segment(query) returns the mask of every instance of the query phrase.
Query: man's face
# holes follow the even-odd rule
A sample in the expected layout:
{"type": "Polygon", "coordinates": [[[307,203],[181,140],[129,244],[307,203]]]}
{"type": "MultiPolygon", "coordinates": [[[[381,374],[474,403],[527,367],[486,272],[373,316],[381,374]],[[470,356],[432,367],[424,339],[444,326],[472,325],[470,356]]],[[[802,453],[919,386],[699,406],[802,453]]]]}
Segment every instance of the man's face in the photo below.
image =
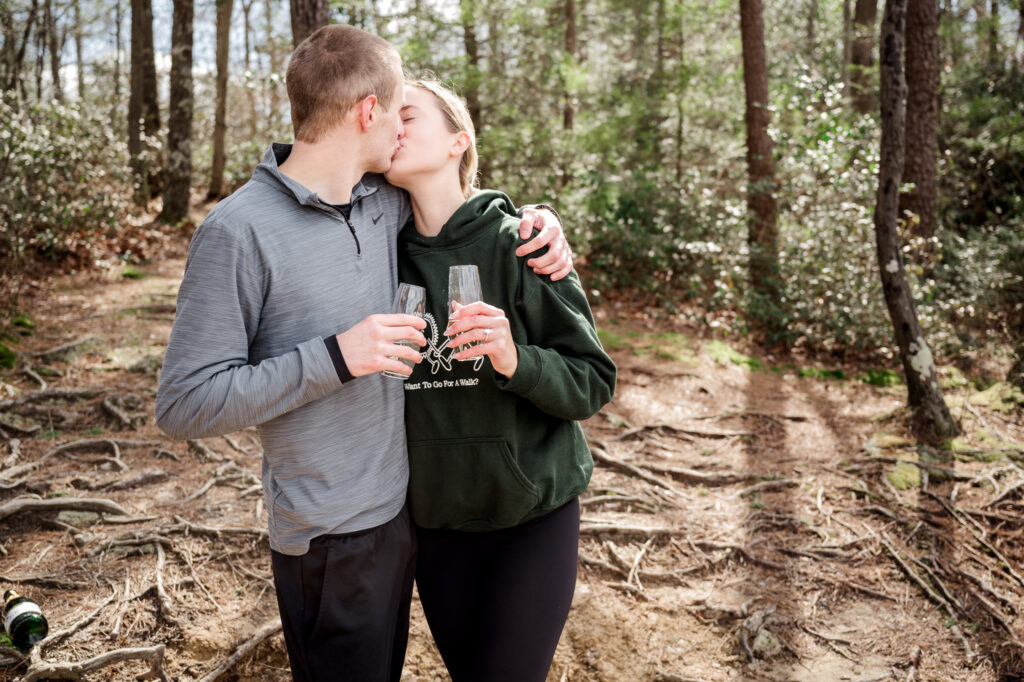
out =
{"type": "Polygon", "coordinates": [[[402,125],[400,112],[403,105],[404,77],[400,62],[396,57],[394,64],[394,70],[396,81],[395,89],[389,106],[386,110],[378,103],[375,109],[377,118],[374,127],[376,142],[373,162],[375,167],[370,170],[374,172],[386,172],[391,164],[391,160],[398,148],[398,142],[402,132],[402,125]]]}

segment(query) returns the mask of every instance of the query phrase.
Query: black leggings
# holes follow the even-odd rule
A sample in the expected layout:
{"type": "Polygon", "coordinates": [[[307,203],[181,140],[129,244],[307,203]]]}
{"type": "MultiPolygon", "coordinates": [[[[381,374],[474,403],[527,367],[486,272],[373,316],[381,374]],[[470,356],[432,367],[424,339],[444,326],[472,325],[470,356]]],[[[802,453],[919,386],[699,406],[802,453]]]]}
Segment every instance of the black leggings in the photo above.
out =
{"type": "Polygon", "coordinates": [[[469,532],[417,529],[418,553],[416,579],[421,601],[433,637],[454,682],[544,682],[572,602],[577,570],[580,512],[578,498],[559,509],[516,527],[490,532],[469,532]]]}

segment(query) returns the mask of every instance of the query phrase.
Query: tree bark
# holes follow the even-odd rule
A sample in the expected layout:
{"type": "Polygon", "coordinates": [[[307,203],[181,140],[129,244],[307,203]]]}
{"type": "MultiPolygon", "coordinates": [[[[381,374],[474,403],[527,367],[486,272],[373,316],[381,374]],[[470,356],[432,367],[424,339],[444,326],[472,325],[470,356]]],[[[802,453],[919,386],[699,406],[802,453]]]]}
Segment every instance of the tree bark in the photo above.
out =
{"type": "MultiPolygon", "coordinates": [[[[252,26],[250,18],[254,0],[243,0],[242,5],[244,28],[244,67],[247,79],[251,78],[250,74],[251,70],[251,36],[253,32],[252,26]]],[[[251,87],[246,87],[247,98],[249,107],[250,121],[250,135],[253,140],[258,139],[258,117],[255,96],[255,89],[251,87]]]]}
{"type": "MultiPolygon", "coordinates": [[[[274,31],[274,0],[264,0],[264,13],[266,21],[266,43],[271,74],[283,75],[282,70],[283,66],[281,55],[278,48],[273,39],[274,31]]],[[[281,100],[281,87],[283,80],[274,80],[268,79],[270,109],[267,123],[270,130],[276,130],[280,118],[281,100]]]]}
{"type": "Polygon", "coordinates": [[[852,23],[851,0],[843,0],[843,69],[842,73],[844,92],[849,98],[852,94],[852,88],[851,75],[853,31],[852,23]]]}
{"type": "MultiPolygon", "coordinates": [[[[936,235],[936,206],[938,90],[939,72],[938,5],[935,0],[907,0],[905,33],[906,41],[906,79],[908,90],[906,109],[905,165],[902,183],[914,183],[914,190],[900,195],[900,218],[906,218],[908,210],[920,219],[911,223],[910,234],[929,240],[936,235]]],[[[933,252],[929,244],[922,255],[928,263],[933,252]]]]}
{"type": "Polygon", "coordinates": [[[328,4],[327,0],[290,0],[290,9],[293,44],[296,48],[307,37],[321,27],[325,26],[329,23],[328,4]]]}
{"type": "Polygon", "coordinates": [[[44,8],[46,39],[49,55],[53,100],[63,103],[63,91],[60,72],[61,54],[62,45],[59,44],[57,22],[53,7],[53,0],[46,0],[44,8]]]}
{"type": "MultiPolygon", "coordinates": [[[[576,19],[576,5],[575,0],[565,0],[565,48],[566,56],[571,60],[575,60],[577,48],[576,19]]],[[[569,88],[565,88],[563,107],[563,130],[570,132],[574,129],[575,109],[574,97],[569,88]]]]}
{"type": "Polygon", "coordinates": [[[229,46],[231,17],[234,0],[218,0],[216,26],[216,89],[215,120],[213,142],[213,160],[208,198],[219,198],[224,195],[224,174],[226,159],[225,141],[226,137],[226,122],[229,46]]]}
{"type": "Polygon", "coordinates": [[[467,58],[467,68],[465,92],[466,103],[475,129],[479,133],[481,129],[481,110],[479,94],[479,87],[481,81],[479,63],[479,50],[476,32],[476,21],[475,0],[461,0],[461,20],[463,32],[463,40],[467,58]]]}
{"type": "Polygon", "coordinates": [[[159,219],[168,223],[176,223],[188,217],[190,202],[191,174],[192,159],[191,148],[193,109],[193,82],[192,78],[193,58],[193,0],[174,0],[173,9],[170,84],[170,106],[167,145],[166,186],[163,209],[159,219]]]}
{"type": "Polygon", "coordinates": [[[82,26],[80,0],[74,0],[73,4],[74,20],[74,37],[76,57],[77,91],[77,97],[80,101],[84,99],[85,95],[85,66],[83,61],[84,55],[83,53],[82,26]]]}
{"type": "Polygon", "coordinates": [[[781,286],[778,262],[776,203],[773,195],[774,175],[772,141],[768,133],[769,119],[769,100],[767,82],[767,65],[761,0],[740,0],[741,31],[746,109],[745,115],[748,174],[747,202],[748,206],[748,242],[750,249],[749,273],[751,290],[755,297],[751,300],[752,308],[770,333],[781,332],[782,322],[778,307],[781,301],[781,286]]]}
{"type": "Polygon", "coordinates": [[[807,36],[807,44],[806,48],[808,61],[809,64],[813,64],[815,59],[816,49],[816,22],[818,11],[818,0],[809,0],[808,5],[807,36]]]}
{"type": "Polygon", "coordinates": [[[144,201],[158,193],[159,178],[155,169],[159,168],[159,164],[144,160],[142,156],[143,151],[142,136],[150,138],[156,135],[160,128],[153,37],[153,21],[151,0],[131,0],[131,51],[129,107],[129,151],[132,161],[132,165],[140,189],[137,199],[144,201]]]}
{"type": "Polygon", "coordinates": [[[934,361],[918,319],[905,271],[897,225],[900,187],[904,162],[905,107],[906,85],[903,67],[903,45],[907,0],[886,0],[880,45],[881,137],[879,183],[874,217],[877,251],[884,296],[894,329],[908,385],[908,403],[913,415],[913,425],[917,436],[928,442],[940,442],[959,434],[959,429],[944,401],[938,382],[934,361]]]}
{"type": "Polygon", "coordinates": [[[20,41],[17,40],[17,35],[14,29],[14,19],[8,6],[4,5],[5,36],[5,49],[8,61],[8,69],[3,89],[15,92],[20,92],[23,99],[26,98],[25,86],[22,77],[22,70],[27,49],[32,39],[32,31],[37,20],[38,8],[37,0],[32,0],[20,41]]]}
{"type": "Polygon", "coordinates": [[[122,21],[123,23],[121,0],[115,0],[115,42],[114,71],[113,75],[114,83],[114,100],[113,109],[115,112],[120,102],[121,94],[121,62],[120,60],[122,48],[122,21]]]}
{"type": "Polygon", "coordinates": [[[854,110],[863,114],[874,113],[877,108],[875,88],[873,83],[874,63],[873,59],[875,26],[877,18],[877,0],[857,0],[854,18],[854,35],[851,54],[850,77],[852,102],[854,110]]]}
{"type": "Polygon", "coordinates": [[[991,0],[990,9],[990,15],[988,21],[988,39],[989,61],[992,64],[997,64],[1000,60],[1000,49],[999,32],[1000,20],[999,11],[1000,9],[998,0],[991,0]]]}

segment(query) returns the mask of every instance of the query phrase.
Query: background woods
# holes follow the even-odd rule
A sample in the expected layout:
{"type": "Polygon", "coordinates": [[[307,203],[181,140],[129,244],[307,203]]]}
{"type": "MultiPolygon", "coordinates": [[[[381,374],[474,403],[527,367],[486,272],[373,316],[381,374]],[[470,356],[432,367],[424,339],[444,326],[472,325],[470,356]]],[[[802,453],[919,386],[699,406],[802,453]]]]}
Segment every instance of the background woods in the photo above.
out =
{"type": "MultiPolygon", "coordinates": [[[[270,139],[290,139],[283,73],[293,42],[327,21],[348,21],[380,33],[400,47],[410,73],[429,70],[449,79],[465,95],[479,127],[484,184],[503,188],[520,201],[553,201],[566,213],[574,244],[586,263],[596,299],[629,289],[671,306],[695,304],[724,331],[764,330],[768,341],[839,353],[890,353],[893,344],[870,242],[879,150],[877,2],[869,0],[766,4],[614,1],[325,3],[320,0],[198,2],[157,0],[4,0],[0,69],[5,130],[2,164],[21,166],[3,179],[5,291],[26,261],[88,264],[98,258],[145,259],[127,249],[99,255],[95,247],[117,216],[143,211],[152,199],[166,223],[186,218],[186,189],[219,198],[245,180],[270,139]],[[74,142],[73,159],[58,150],[74,142]]],[[[907,145],[900,211],[911,289],[937,352],[950,354],[985,341],[1014,342],[1020,306],[1022,143],[1018,89],[1024,76],[1024,18],[1017,3],[911,1],[906,12],[907,145]]]]}
{"type": "MultiPolygon", "coordinates": [[[[433,71],[463,93],[478,131],[483,186],[503,189],[519,203],[551,202],[562,216],[606,346],[623,371],[615,403],[585,425],[599,469],[584,504],[581,592],[551,679],[804,679],[917,679],[993,680],[1016,678],[1024,668],[1022,415],[1024,368],[1024,0],[166,0],[0,0],[0,584],[17,583],[48,598],[60,630],[34,661],[0,645],[0,679],[44,679],[46,660],[78,660],[131,644],[154,671],[183,679],[283,679],[258,480],[260,447],[253,431],[181,445],[162,438],[148,419],[188,237],[211,205],[244,183],[271,141],[292,140],[284,75],[293,46],[325,23],[348,22],[384,36],[399,48],[411,76],[433,71]]],[[[440,664],[415,619],[407,679],[434,679],[440,664]]],[[[142,663],[116,663],[109,670],[140,672],[142,663]]]]}

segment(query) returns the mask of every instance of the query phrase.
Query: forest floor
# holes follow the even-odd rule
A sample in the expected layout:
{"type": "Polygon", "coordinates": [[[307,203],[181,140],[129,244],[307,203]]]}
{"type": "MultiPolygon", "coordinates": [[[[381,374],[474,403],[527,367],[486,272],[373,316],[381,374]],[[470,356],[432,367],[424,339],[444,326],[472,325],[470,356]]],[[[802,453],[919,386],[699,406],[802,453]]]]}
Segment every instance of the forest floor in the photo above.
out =
{"type": "MultiPolygon", "coordinates": [[[[944,453],[917,447],[906,432],[905,386],[876,386],[860,380],[857,367],[813,369],[724,343],[682,318],[605,305],[595,311],[605,344],[621,370],[615,400],[585,425],[597,461],[592,482],[584,496],[579,576],[574,603],[548,679],[558,681],[798,680],[1024,680],[1024,399],[1000,383],[981,391],[956,371],[943,371],[947,399],[966,432],[944,453]],[[935,464],[940,453],[954,463],[935,464]]],[[[159,665],[173,680],[212,680],[223,663],[225,680],[288,680],[272,582],[259,477],[261,450],[254,430],[188,443],[169,440],[154,425],[153,408],[162,353],[169,336],[184,259],[182,249],[148,266],[59,277],[30,310],[35,329],[14,341],[19,363],[0,376],[0,582],[36,599],[49,619],[51,634],[31,661],[0,645],[0,680],[46,679],[46,665],[91,661],[94,679],[129,680],[159,665]],[[93,658],[115,650],[117,662],[93,658]]],[[[448,679],[416,601],[403,681],[448,679]]]]}

